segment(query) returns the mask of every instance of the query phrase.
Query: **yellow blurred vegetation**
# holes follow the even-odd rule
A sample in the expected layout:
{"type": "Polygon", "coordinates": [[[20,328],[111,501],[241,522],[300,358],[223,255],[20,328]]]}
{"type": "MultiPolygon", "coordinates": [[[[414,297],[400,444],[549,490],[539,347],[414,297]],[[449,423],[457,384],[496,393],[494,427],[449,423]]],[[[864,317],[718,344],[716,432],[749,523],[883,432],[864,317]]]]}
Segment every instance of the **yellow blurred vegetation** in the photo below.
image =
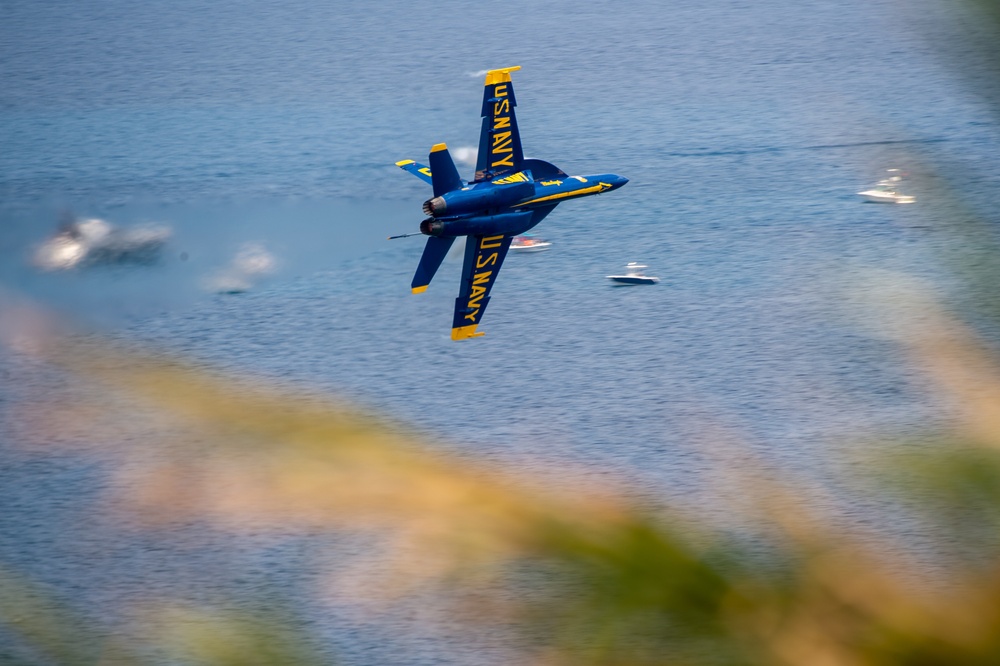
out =
{"type": "MultiPolygon", "coordinates": [[[[373,608],[442,583],[452,592],[448,607],[457,625],[502,626],[522,664],[1000,664],[1000,511],[1000,376],[986,347],[954,320],[924,303],[922,324],[906,336],[913,357],[957,410],[954,431],[882,461],[876,481],[921,492],[910,506],[961,548],[960,558],[945,553],[933,582],[899,550],[827,513],[814,512],[795,483],[775,480],[740,456],[737,500],[730,509],[740,527],[714,525],[694,513],[652,508],[611,487],[575,490],[472,465],[434,448],[403,428],[321,398],[262,388],[261,384],[89,342],[57,337],[37,350],[38,360],[85,379],[99,397],[49,411],[71,415],[72,428],[104,433],[124,459],[111,506],[137,513],[151,530],[171,521],[208,520],[221,530],[344,531],[376,535],[380,549],[371,566],[349,571],[349,581],[332,581],[328,592],[365,596],[373,608]],[[137,448],[120,430],[126,420],[154,439],[137,448]]],[[[148,663],[150,652],[191,664],[325,663],[279,607],[251,617],[164,602],[142,618],[142,637],[102,639],[30,583],[0,572],[0,623],[43,664],[148,663]]],[[[58,437],[66,425],[36,404],[35,425],[42,437],[58,437]]]]}

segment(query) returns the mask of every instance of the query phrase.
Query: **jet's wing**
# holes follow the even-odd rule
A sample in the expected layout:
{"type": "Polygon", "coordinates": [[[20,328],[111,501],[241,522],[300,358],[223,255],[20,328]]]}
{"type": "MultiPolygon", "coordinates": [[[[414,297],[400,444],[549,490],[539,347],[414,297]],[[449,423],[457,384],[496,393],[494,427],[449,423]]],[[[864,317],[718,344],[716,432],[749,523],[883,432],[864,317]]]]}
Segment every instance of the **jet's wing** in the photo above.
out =
{"type": "Polygon", "coordinates": [[[481,114],[483,118],[475,178],[476,182],[491,180],[496,177],[515,172],[520,169],[521,163],[524,159],[514,108],[516,103],[510,72],[521,69],[517,66],[508,68],[488,71],[485,80],[484,96],[481,114]]]}
{"type": "Polygon", "coordinates": [[[457,340],[484,335],[476,330],[490,299],[490,292],[514,236],[509,235],[481,236],[467,236],[464,265],[460,293],[456,300],[452,332],[452,339],[457,340]]]}
{"type": "Polygon", "coordinates": [[[403,160],[395,163],[397,166],[423,180],[429,184],[432,184],[432,177],[430,168],[424,165],[417,163],[412,160],[403,160]]]}

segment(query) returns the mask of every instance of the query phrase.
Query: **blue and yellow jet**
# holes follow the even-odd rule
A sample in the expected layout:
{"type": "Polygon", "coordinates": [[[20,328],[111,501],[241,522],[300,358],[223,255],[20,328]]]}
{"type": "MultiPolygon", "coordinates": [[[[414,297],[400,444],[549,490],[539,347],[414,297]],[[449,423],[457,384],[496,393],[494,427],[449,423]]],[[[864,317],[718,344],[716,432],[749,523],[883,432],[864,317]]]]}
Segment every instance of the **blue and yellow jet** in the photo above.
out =
{"type": "Polygon", "coordinates": [[[489,71],[486,75],[482,112],[483,119],[475,177],[471,183],[461,179],[445,143],[434,144],[429,155],[429,167],[406,159],[396,165],[431,184],[434,196],[423,203],[423,211],[428,217],[420,223],[420,232],[429,237],[411,284],[413,294],[425,291],[456,238],[468,235],[460,293],[456,301],[451,339],[457,340],[484,335],[476,330],[490,299],[490,292],[513,237],[534,227],[562,201],[611,191],[627,183],[629,179],[613,174],[570,176],[552,164],[541,160],[524,158],[515,115],[516,102],[510,74],[520,66],[489,71]]]}

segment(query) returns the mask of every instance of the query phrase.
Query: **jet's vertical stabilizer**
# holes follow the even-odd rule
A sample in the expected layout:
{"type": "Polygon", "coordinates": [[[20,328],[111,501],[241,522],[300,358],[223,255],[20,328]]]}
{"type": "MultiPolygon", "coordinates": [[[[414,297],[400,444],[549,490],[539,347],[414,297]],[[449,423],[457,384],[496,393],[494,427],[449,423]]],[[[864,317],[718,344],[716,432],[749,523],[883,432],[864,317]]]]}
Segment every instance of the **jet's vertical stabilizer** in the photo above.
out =
{"type": "Polygon", "coordinates": [[[411,284],[411,292],[416,293],[421,293],[426,290],[436,272],[445,258],[455,239],[454,237],[432,237],[428,238],[427,242],[411,284]]]}
{"type": "Polygon", "coordinates": [[[429,155],[429,160],[434,197],[462,188],[463,184],[446,144],[442,143],[433,146],[429,155]]]}
{"type": "Polygon", "coordinates": [[[520,70],[519,66],[488,71],[486,75],[483,102],[481,114],[483,118],[476,171],[475,181],[491,180],[496,177],[518,171],[524,158],[514,108],[516,104],[510,72],[520,70]]]}

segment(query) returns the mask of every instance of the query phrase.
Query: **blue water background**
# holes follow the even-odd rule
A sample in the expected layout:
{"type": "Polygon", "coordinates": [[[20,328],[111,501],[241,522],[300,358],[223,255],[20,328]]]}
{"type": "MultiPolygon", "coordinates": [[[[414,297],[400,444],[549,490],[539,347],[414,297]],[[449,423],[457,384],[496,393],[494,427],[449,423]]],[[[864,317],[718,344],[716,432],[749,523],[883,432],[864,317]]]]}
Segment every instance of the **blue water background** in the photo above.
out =
{"type": "MultiPolygon", "coordinates": [[[[852,297],[889,273],[913,275],[946,295],[953,285],[939,257],[956,242],[949,226],[954,211],[919,187],[943,179],[957,185],[970,210],[989,211],[999,186],[1000,138],[995,116],[920,27],[948,25],[946,8],[934,2],[848,1],[529,3],[101,2],[13,2],[0,11],[0,284],[110,333],[236,370],[346,398],[418,428],[462,456],[553,476],[561,465],[667,503],[711,502],[705,448],[716,437],[738,439],[763,462],[837,497],[860,524],[871,505],[850,499],[833,474],[852,439],[911,430],[941,416],[915,372],[852,297]],[[401,158],[423,159],[432,144],[445,140],[453,149],[477,145],[483,69],[513,65],[524,153],[553,162],[571,174],[614,172],[632,179],[620,192],[561,205],[536,231],[554,244],[550,253],[508,257],[482,325],[486,337],[456,344],[448,337],[461,260],[452,256],[423,296],[408,293],[423,240],[384,241],[387,234],[415,231],[428,187],[392,165],[401,158]],[[171,225],[175,235],[160,265],[39,274],[28,259],[65,209],[125,225],[151,220],[171,225]],[[263,243],[279,259],[279,272],[243,295],[206,294],[202,281],[247,242],[263,243]],[[917,205],[866,206],[854,195],[892,166],[913,172],[917,205]],[[611,288],[604,278],[637,260],[662,280],[650,288],[611,288]]],[[[62,385],[8,349],[0,393],[4,502],[0,518],[0,561],[41,579],[115,628],[121,608],[150,589],[189,599],[282,589],[315,627],[319,647],[355,664],[491,663],[505,660],[494,636],[455,636],[420,614],[398,612],[372,624],[353,620],[322,592],[322,571],[347,548],[322,537],[222,537],[202,525],[143,538],[93,515],[86,500],[100,494],[102,461],[84,454],[40,460],[17,449],[18,406],[62,385]]],[[[908,534],[903,520],[894,528],[929,547],[935,535],[908,534]]]]}

